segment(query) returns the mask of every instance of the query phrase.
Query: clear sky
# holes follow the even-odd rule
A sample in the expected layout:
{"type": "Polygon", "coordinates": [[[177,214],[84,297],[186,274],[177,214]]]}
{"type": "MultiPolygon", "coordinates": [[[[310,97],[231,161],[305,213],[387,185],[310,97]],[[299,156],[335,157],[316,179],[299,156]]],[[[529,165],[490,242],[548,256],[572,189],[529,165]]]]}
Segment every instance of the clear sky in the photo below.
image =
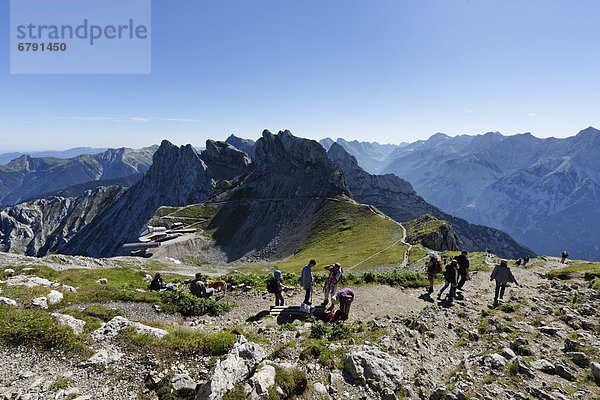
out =
{"type": "Polygon", "coordinates": [[[528,131],[539,137],[567,137],[590,125],[600,127],[600,33],[597,22],[600,12],[599,0],[560,1],[550,0],[325,0],[152,0],[152,73],[148,75],[9,75],[9,6],[7,0],[0,2],[2,50],[0,54],[0,152],[67,148],[79,146],[110,147],[139,147],[160,142],[164,138],[178,144],[202,145],[207,138],[224,139],[230,134],[256,139],[263,129],[277,130],[290,129],[295,135],[317,139],[326,137],[397,143],[426,138],[437,131],[452,135],[499,131],[505,135],[528,131]]]}

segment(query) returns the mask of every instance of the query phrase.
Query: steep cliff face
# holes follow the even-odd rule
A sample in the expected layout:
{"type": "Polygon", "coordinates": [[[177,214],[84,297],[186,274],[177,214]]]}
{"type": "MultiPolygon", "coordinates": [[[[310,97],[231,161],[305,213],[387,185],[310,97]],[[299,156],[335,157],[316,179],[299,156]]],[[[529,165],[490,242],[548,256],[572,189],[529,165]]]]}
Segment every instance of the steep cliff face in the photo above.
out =
{"type": "Polygon", "coordinates": [[[464,248],[471,251],[484,251],[488,248],[493,249],[495,253],[506,257],[517,258],[522,257],[527,254],[534,255],[533,251],[519,244],[507,234],[498,230],[484,226],[471,224],[464,220],[450,215],[428,203],[414,191],[410,183],[392,174],[382,175],[371,175],[358,166],[355,158],[349,155],[341,145],[333,143],[328,153],[330,158],[343,169],[347,184],[355,200],[364,203],[373,205],[392,218],[400,222],[404,222],[418,218],[426,214],[430,214],[439,219],[450,222],[454,230],[459,236],[464,248]]]}
{"type": "Polygon", "coordinates": [[[428,248],[439,251],[449,251],[462,249],[462,242],[449,223],[443,220],[439,220],[432,216],[427,214],[412,221],[406,224],[407,234],[407,242],[413,244],[420,244],[428,248]]]}
{"type": "Polygon", "coordinates": [[[24,201],[43,193],[55,192],[69,187],[91,181],[119,178],[145,172],[149,167],[152,161],[152,156],[158,146],[153,146],[137,150],[124,148],[107,150],[101,153],[91,155],[85,154],[69,159],[47,158],[37,158],[24,155],[12,161],[7,166],[0,166],[0,205],[9,205],[24,201]]]}
{"type": "Polygon", "coordinates": [[[230,144],[236,148],[246,153],[252,158],[254,157],[256,143],[254,140],[241,138],[236,136],[232,134],[225,141],[230,144]]]}
{"type": "Polygon", "coordinates": [[[256,165],[241,181],[239,186],[223,194],[218,199],[228,199],[212,221],[209,229],[214,230],[213,236],[227,254],[230,261],[245,257],[249,259],[276,259],[283,255],[288,256],[298,249],[305,239],[311,227],[313,220],[327,198],[349,197],[350,193],[346,187],[343,174],[339,168],[329,160],[325,151],[317,142],[293,136],[289,131],[278,132],[277,136],[268,131],[264,131],[261,138],[257,141],[254,159],[256,165]]]}

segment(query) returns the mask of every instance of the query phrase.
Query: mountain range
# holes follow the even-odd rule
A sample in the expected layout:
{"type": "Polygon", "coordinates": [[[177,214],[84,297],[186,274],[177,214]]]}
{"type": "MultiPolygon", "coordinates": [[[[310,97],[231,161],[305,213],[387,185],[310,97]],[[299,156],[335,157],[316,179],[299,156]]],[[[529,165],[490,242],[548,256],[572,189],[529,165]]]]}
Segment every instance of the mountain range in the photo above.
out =
{"type": "MultiPolygon", "coordinates": [[[[84,184],[87,189],[98,185],[88,183],[94,181],[111,180],[110,184],[104,181],[104,186],[111,184],[127,185],[133,182],[131,176],[137,174],[145,172],[152,162],[152,156],[159,146],[152,146],[140,149],[121,148],[117,149],[110,149],[94,154],[83,154],[67,159],[48,157],[39,158],[28,155],[23,155],[11,161],[6,165],[0,165],[0,205],[11,205],[38,197],[43,194],[49,194],[66,189],[74,185],[84,184]]],[[[81,189],[76,188],[67,193],[81,194],[81,189]]]]}
{"type": "MultiPolygon", "coordinates": [[[[491,132],[481,135],[463,135],[452,137],[439,133],[427,139],[396,147],[384,161],[378,164],[367,150],[355,156],[360,166],[371,172],[368,166],[377,165],[377,171],[394,174],[407,180],[424,199],[452,215],[463,218],[471,223],[486,225],[504,231],[539,254],[558,254],[567,249],[571,256],[582,259],[600,260],[600,165],[597,160],[600,156],[600,130],[590,127],[573,136],[563,139],[552,138],[540,139],[528,133],[510,136],[505,136],[497,132],[491,132]]],[[[337,143],[354,155],[360,147],[347,145],[345,140],[338,138],[337,143]]]]}
{"type": "MultiPolygon", "coordinates": [[[[58,253],[106,257],[120,254],[123,243],[137,239],[140,230],[166,206],[174,208],[200,204],[195,210],[211,209],[211,214],[201,218],[206,223],[189,245],[189,251],[198,254],[210,250],[221,255],[225,262],[246,259],[281,259],[295,254],[323,222],[324,210],[333,202],[354,203],[352,189],[358,193],[355,200],[370,200],[359,193],[358,186],[382,199],[389,195],[389,212],[395,212],[396,218],[408,218],[421,212],[401,210],[417,203],[426,212],[433,212],[440,216],[446,215],[420,198],[408,183],[392,176],[384,177],[371,176],[361,170],[346,172],[330,148],[329,154],[318,142],[293,136],[288,130],[274,135],[266,130],[253,146],[253,158],[226,142],[207,141],[205,150],[199,153],[190,145],[178,147],[164,140],[154,154],[152,164],[139,181],[129,188],[115,186],[95,188],[76,198],[52,197],[8,207],[0,211],[0,244],[2,250],[39,256],[49,253],[58,253]],[[402,191],[388,190],[385,181],[392,179],[392,188],[399,181],[403,186],[402,191]],[[365,178],[364,182],[347,184],[349,180],[357,180],[365,178]]],[[[484,228],[504,257],[517,257],[533,253],[500,231],[484,228]]],[[[463,243],[470,250],[484,250],[491,239],[474,240],[481,228],[463,222],[463,243]]],[[[333,236],[325,240],[338,240],[333,236]]],[[[372,213],[367,206],[364,211],[372,213]]]]}

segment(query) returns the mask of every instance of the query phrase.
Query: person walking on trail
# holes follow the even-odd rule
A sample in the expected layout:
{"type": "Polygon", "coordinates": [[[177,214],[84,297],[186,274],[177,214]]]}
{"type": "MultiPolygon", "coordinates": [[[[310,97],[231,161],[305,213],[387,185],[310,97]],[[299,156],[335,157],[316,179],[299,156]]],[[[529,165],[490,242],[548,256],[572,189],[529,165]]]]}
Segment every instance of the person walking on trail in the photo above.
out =
{"type": "Polygon", "coordinates": [[[196,273],[195,279],[190,282],[189,288],[190,292],[194,295],[201,298],[208,298],[212,296],[214,292],[214,288],[207,288],[203,280],[203,277],[201,273],[196,273]]]}
{"type": "Polygon", "coordinates": [[[300,280],[300,284],[305,291],[305,296],[303,304],[309,306],[311,305],[311,295],[312,291],[313,279],[312,269],[316,264],[316,262],[313,258],[308,264],[303,267],[301,274],[300,280]]]}
{"type": "Polygon", "coordinates": [[[561,263],[565,263],[565,262],[568,257],[569,256],[567,251],[563,251],[561,254],[561,263]]]}
{"type": "Polygon", "coordinates": [[[338,285],[342,277],[343,271],[339,263],[334,263],[336,264],[331,264],[324,267],[329,273],[328,277],[325,282],[323,290],[324,292],[324,299],[322,305],[325,306],[329,303],[330,298],[336,293],[338,285]]]}
{"type": "Polygon", "coordinates": [[[450,286],[450,291],[447,297],[451,302],[455,296],[456,288],[456,283],[458,280],[459,274],[457,261],[454,258],[451,262],[446,265],[444,274],[445,282],[444,286],[440,290],[438,294],[437,298],[440,299],[444,290],[450,286]]]}
{"type": "Polygon", "coordinates": [[[507,283],[512,282],[519,286],[506,261],[508,260],[502,259],[499,265],[496,265],[490,277],[490,281],[496,280],[495,296],[494,301],[494,308],[498,306],[498,298],[502,299],[504,294],[507,283]]]}
{"type": "Polygon", "coordinates": [[[426,271],[428,276],[429,284],[428,293],[433,293],[434,280],[435,274],[441,272],[441,267],[437,258],[436,254],[432,252],[429,253],[430,258],[427,262],[425,266],[426,271]]]}
{"type": "Polygon", "coordinates": [[[274,273],[273,282],[274,288],[273,288],[275,295],[275,306],[284,306],[284,300],[283,291],[290,288],[282,284],[282,272],[279,270],[275,270],[274,273]]]}
{"type": "Polygon", "coordinates": [[[526,266],[530,259],[529,255],[527,255],[523,258],[523,262],[522,265],[525,266],[526,266]]]}
{"type": "Polygon", "coordinates": [[[457,290],[461,290],[464,284],[469,278],[469,271],[470,265],[469,260],[466,255],[468,254],[466,250],[462,250],[461,254],[454,258],[458,264],[458,271],[460,279],[459,280],[456,287],[457,290]]]}

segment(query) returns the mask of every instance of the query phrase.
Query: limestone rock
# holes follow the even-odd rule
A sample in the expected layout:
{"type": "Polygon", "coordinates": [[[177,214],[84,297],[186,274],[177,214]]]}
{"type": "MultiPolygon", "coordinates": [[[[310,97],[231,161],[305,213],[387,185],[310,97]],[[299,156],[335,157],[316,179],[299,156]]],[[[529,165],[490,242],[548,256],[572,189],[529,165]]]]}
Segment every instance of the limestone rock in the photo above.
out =
{"type": "Polygon", "coordinates": [[[248,342],[244,336],[240,336],[232,349],[227,355],[224,360],[218,360],[213,368],[208,375],[206,383],[200,388],[196,396],[196,400],[211,400],[220,399],[227,392],[233,389],[236,385],[250,377],[255,371],[257,366],[265,359],[267,355],[264,349],[256,343],[248,342]]]}
{"type": "Polygon", "coordinates": [[[0,303],[3,303],[7,305],[13,306],[17,306],[17,302],[14,300],[10,298],[6,297],[0,297],[0,303]]]}
{"type": "Polygon", "coordinates": [[[251,381],[254,388],[253,393],[255,393],[257,397],[268,395],[268,389],[275,385],[275,368],[271,365],[262,365],[257,369],[256,373],[252,376],[251,381]]]}
{"type": "Polygon", "coordinates": [[[382,390],[388,387],[397,390],[401,387],[402,381],[402,360],[387,353],[383,352],[377,348],[363,345],[361,346],[351,346],[344,362],[344,370],[353,379],[362,382],[366,382],[375,389],[382,390]]]}
{"type": "Polygon", "coordinates": [[[53,290],[46,296],[49,304],[51,305],[60,303],[62,301],[64,297],[62,293],[58,291],[54,290],[53,290]]]}
{"type": "Polygon", "coordinates": [[[82,334],[86,322],[82,320],[72,317],[74,316],[58,313],[51,313],[57,320],[59,324],[64,325],[71,327],[75,334],[82,334]]]}
{"type": "Polygon", "coordinates": [[[160,339],[161,338],[168,334],[168,332],[162,329],[151,327],[137,322],[133,322],[121,316],[117,316],[107,322],[102,324],[101,327],[94,331],[91,335],[94,340],[99,341],[106,341],[112,339],[118,334],[120,330],[126,327],[133,327],[138,334],[148,334],[160,339]]]}
{"type": "Polygon", "coordinates": [[[586,368],[589,364],[589,359],[587,355],[585,353],[581,352],[567,352],[565,355],[569,358],[578,366],[582,368],[586,368]]]}
{"type": "Polygon", "coordinates": [[[38,297],[31,300],[31,307],[35,308],[44,309],[48,309],[47,298],[45,297],[38,297]]]}
{"type": "Polygon", "coordinates": [[[597,381],[600,381],[600,364],[595,362],[592,362],[590,365],[591,371],[597,381]]]}
{"type": "Polygon", "coordinates": [[[540,359],[540,360],[531,361],[530,363],[531,367],[537,370],[550,374],[554,374],[555,372],[555,366],[551,363],[548,361],[544,359],[540,359]]]}
{"type": "Polygon", "coordinates": [[[197,384],[189,375],[185,374],[175,374],[171,380],[171,386],[180,393],[185,395],[186,394],[193,394],[196,390],[197,384]]]}

